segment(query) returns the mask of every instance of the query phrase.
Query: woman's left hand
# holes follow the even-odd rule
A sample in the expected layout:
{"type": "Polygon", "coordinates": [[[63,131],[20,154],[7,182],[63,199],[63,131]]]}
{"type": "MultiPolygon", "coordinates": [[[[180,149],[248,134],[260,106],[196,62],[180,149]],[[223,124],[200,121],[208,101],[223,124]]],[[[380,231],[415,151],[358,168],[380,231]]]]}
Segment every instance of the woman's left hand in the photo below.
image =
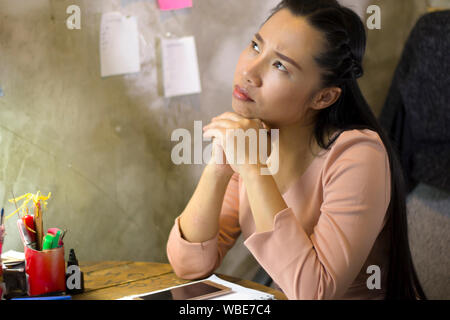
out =
{"type": "MultiPolygon", "coordinates": [[[[212,119],[212,122],[203,128],[205,137],[213,137],[217,139],[223,149],[228,163],[230,164],[234,171],[240,174],[246,173],[252,170],[259,170],[267,165],[261,161],[259,154],[260,143],[259,130],[262,129],[271,130],[261,119],[247,119],[233,112],[227,112],[212,119]],[[238,149],[240,143],[242,147],[238,149]]],[[[267,158],[270,154],[270,135],[267,133],[267,158]]]]}

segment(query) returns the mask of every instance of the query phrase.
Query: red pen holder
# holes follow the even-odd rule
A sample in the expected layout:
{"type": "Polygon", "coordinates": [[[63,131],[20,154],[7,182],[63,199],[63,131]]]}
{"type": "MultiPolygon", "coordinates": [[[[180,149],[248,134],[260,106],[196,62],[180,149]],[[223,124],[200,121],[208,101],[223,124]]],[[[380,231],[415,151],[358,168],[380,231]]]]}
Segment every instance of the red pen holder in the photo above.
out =
{"type": "Polygon", "coordinates": [[[32,296],[61,291],[66,291],[65,274],[64,247],[57,248],[43,251],[37,251],[25,246],[25,269],[28,285],[28,295],[32,296]]]}

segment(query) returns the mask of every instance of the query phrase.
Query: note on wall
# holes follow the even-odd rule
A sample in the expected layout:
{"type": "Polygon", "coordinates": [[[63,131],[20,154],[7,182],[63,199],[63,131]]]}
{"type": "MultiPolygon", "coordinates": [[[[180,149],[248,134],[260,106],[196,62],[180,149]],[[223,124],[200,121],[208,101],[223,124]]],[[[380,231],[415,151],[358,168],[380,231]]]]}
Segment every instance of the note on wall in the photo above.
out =
{"type": "Polygon", "coordinates": [[[188,7],[192,7],[192,0],[158,0],[159,6],[161,10],[173,10],[180,9],[188,7]]]}
{"type": "Polygon", "coordinates": [[[201,87],[195,40],[193,36],[175,39],[162,39],[161,43],[162,51],[162,63],[165,93],[165,97],[170,97],[182,95],[201,93],[201,87]]]}
{"type": "Polygon", "coordinates": [[[139,41],[137,22],[136,17],[130,16],[124,16],[119,12],[111,12],[109,13],[104,13],[101,20],[100,41],[101,76],[103,77],[124,74],[140,72],[139,41]]]}

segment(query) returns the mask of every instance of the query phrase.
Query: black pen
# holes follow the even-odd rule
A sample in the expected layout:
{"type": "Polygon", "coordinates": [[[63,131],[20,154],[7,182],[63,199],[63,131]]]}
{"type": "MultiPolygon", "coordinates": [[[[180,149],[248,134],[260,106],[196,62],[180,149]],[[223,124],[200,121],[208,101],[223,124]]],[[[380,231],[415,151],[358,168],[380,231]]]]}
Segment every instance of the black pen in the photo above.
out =
{"type": "Polygon", "coordinates": [[[60,247],[64,245],[63,242],[64,236],[66,235],[67,229],[64,229],[63,232],[62,232],[58,242],[58,247],[60,247]]]}

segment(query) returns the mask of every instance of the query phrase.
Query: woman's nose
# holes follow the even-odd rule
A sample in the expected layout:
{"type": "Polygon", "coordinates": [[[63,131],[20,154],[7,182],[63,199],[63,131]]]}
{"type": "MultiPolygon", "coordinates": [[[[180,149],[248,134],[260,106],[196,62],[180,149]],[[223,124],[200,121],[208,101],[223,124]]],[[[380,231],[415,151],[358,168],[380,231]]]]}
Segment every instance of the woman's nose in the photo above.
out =
{"type": "Polygon", "coordinates": [[[261,86],[262,82],[261,76],[257,70],[257,68],[256,64],[251,64],[253,65],[249,65],[246,69],[245,68],[243,73],[244,79],[247,83],[253,86],[257,87],[261,86]]]}

